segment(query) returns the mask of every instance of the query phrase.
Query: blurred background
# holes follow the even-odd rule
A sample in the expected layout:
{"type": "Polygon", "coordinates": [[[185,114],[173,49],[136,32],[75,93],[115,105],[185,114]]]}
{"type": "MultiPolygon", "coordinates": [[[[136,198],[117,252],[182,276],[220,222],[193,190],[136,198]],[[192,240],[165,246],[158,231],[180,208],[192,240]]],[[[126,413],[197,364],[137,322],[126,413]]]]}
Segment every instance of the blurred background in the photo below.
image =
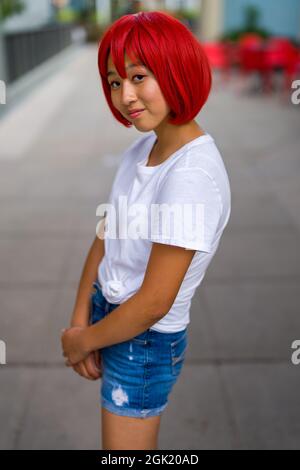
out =
{"type": "Polygon", "coordinates": [[[105,29],[121,15],[150,10],[166,11],[184,23],[203,44],[213,69],[213,85],[210,97],[197,119],[202,128],[214,137],[227,169],[232,189],[232,213],[218,250],[201,285],[193,298],[189,331],[190,342],[185,366],[162,419],[159,449],[300,449],[300,366],[292,362],[292,343],[300,338],[299,293],[300,269],[299,231],[300,227],[300,114],[300,2],[296,0],[154,0],[136,1],[102,0],[0,0],[0,347],[0,419],[0,449],[98,449],[100,444],[99,382],[86,381],[64,366],[60,343],[60,330],[69,324],[83,263],[94,237],[97,222],[96,207],[107,198],[123,152],[140,134],[135,128],[127,129],[114,119],[105,101],[97,67],[97,48],[105,29]]]}

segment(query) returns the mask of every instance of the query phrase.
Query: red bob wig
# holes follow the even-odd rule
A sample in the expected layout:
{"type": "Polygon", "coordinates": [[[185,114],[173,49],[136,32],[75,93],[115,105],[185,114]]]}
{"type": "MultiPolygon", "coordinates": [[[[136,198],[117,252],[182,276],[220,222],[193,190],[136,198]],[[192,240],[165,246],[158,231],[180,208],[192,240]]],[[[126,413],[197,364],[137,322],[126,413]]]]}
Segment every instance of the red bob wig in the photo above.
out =
{"type": "Polygon", "coordinates": [[[107,61],[110,54],[120,77],[126,78],[124,59],[125,51],[132,61],[138,60],[152,72],[158,83],[166,101],[171,109],[169,123],[176,125],[184,124],[195,118],[205,103],[210,93],[212,81],[211,70],[207,56],[198,40],[186,26],[174,17],[164,12],[158,11],[143,11],[136,14],[124,15],[107,28],[99,44],[98,57],[98,66],[104,92],[106,99],[111,110],[116,119],[127,127],[133,126],[112,104],[110,87],[107,78],[107,61]]]}

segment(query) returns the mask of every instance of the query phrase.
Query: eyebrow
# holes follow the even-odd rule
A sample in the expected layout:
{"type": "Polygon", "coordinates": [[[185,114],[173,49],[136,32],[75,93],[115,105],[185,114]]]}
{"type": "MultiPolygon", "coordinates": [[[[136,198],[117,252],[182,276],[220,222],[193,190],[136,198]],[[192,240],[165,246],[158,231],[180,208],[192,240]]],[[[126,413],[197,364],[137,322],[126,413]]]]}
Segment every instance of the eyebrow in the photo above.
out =
{"type": "MultiPolygon", "coordinates": [[[[130,64],[130,65],[126,67],[126,70],[139,66],[143,66],[143,64],[141,63],[134,63],[130,64]]],[[[107,76],[108,77],[112,75],[116,75],[117,74],[113,71],[108,71],[107,76]]]]}

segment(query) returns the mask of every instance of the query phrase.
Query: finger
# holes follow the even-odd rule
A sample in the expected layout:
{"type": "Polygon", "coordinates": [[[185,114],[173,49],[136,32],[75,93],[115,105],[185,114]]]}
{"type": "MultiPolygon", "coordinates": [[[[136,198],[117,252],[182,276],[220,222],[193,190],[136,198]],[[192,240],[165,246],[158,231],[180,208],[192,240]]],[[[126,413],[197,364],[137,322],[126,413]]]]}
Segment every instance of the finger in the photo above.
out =
{"type": "Polygon", "coordinates": [[[102,360],[101,355],[99,350],[95,350],[97,351],[94,351],[95,362],[97,367],[101,370],[102,368],[102,360]]]}
{"type": "Polygon", "coordinates": [[[82,362],[81,362],[77,363],[77,364],[73,366],[73,369],[82,377],[88,379],[88,377],[87,377],[83,367],[82,366],[82,362]]]}
{"type": "Polygon", "coordinates": [[[98,379],[100,375],[100,370],[98,370],[95,362],[94,357],[91,353],[84,361],[84,364],[90,376],[95,377],[93,378],[98,379]]]}
{"type": "Polygon", "coordinates": [[[81,362],[78,363],[74,365],[73,364],[73,369],[81,376],[85,378],[86,378],[84,374],[84,370],[82,369],[81,362]]]}
{"type": "Polygon", "coordinates": [[[82,374],[86,379],[90,380],[94,380],[99,377],[94,377],[91,375],[90,374],[87,369],[85,364],[84,361],[81,361],[80,363],[80,367],[82,374]]]}
{"type": "Polygon", "coordinates": [[[73,365],[73,369],[76,371],[74,372],[77,372],[81,377],[82,375],[81,369],[79,364],[81,363],[77,363],[76,365],[73,365]]]}
{"type": "Polygon", "coordinates": [[[83,361],[87,371],[90,376],[95,380],[99,378],[100,376],[100,371],[98,370],[94,361],[94,358],[92,354],[91,354],[83,361]]]}
{"type": "Polygon", "coordinates": [[[93,362],[95,365],[96,370],[101,372],[101,376],[102,374],[102,362],[101,351],[97,350],[96,349],[91,355],[93,359],[93,362]]]}
{"type": "Polygon", "coordinates": [[[85,378],[90,380],[94,380],[94,378],[89,375],[83,362],[84,361],[80,361],[80,362],[73,366],[73,369],[80,375],[85,378]]]}

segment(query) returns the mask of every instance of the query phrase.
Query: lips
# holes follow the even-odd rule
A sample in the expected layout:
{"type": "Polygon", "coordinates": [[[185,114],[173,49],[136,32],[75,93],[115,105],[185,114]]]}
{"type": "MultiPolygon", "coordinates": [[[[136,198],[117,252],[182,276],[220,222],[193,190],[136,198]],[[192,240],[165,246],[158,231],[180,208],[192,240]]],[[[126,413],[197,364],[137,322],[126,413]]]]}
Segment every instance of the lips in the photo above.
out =
{"type": "Polygon", "coordinates": [[[137,110],[133,110],[129,112],[129,114],[132,118],[133,117],[143,111],[145,110],[143,109],[135,109],[137,110]]]}
{"type": "Polygon", "coordinates": [[[135,109],[127,111],[129,112],[129,114],[139,112],[145,109],[143,108],[138,108],[140,109],[135,109]]]}

